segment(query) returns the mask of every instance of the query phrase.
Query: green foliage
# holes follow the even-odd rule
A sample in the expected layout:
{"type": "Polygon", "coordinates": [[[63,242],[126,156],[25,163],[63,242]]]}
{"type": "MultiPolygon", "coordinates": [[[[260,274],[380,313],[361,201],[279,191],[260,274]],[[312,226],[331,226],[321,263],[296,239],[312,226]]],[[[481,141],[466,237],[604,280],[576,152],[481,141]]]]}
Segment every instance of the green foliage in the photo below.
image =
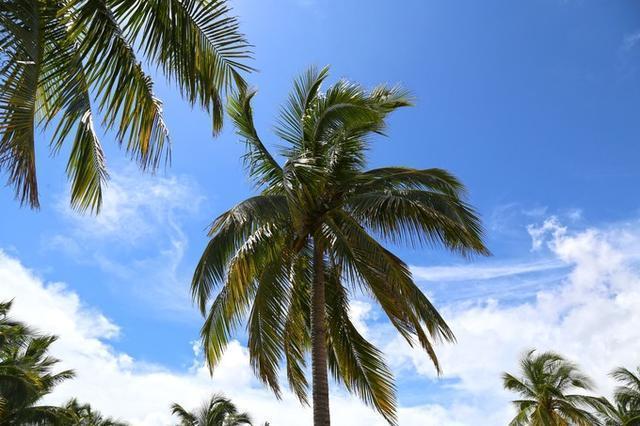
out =
{"type": "Polygon", "coordinates": [[[396,167],[366,170],[366,155],[373,135],[384,134],[388,114],[411,103],[407,93],[400,88],[381,86],[369,91],[354,83],[340,81],[324,91],[320,89],[329,69],[310,69],[294,83],[294,88],[282,112],[275,132],[284,142],[278,159],[267,150],[254,126],[251,102],[256,92],[247,89],[231,99],[228,110],[240,136],[246,144],[245,164],[260,193],[238,204],[215,219],[209,232],[211,238],[196,268],[192,283],[192,296],[206,318],[202,330],[203,346],[210,369],[216,367],[235,329],[248,317],[249,355],[256,375],[279,396],[278,371],[284,361],[289,385],[302,402],[307,402],[306,355],[311,349],[311,291],[313,283],[312,250],[321,246],[325,286],[328,365],[334,377],[376,409],[391,423],[396,424],[396,399],[393,378],[380,352],[357,331],[349,317],[349,297],[359,291],[377,300],[393,325],[409,343],[422,346],[440,370],[433,343],[439,340],[454,341],[453,333],[432,304],[414,282],[408,266],[384,247],[383,242],[427,246],[439,245],[464,255],[489,254],[482,241],[481,223],[473,208],[465,202],[464,186],[445,170],[396,167]]]}
{"type": "Polygon", "coordinates": [[[102,147],[94,126],[96,112],[101,116],[101,124],[107,130],[114,130],[119,142],[143,169],[154,169],[169,158],[169,135],[163,119],[161,101],[154,95],[152,82],[135,53],[140,52],[149,63],[156,66],[176,85],[187,100],[212,114],[214,134],[222,127],[222,95],[234,87],[245,88],[242,74],[252,70],[242,62],[250,57],[249,46],[239,31],[237,19],[230,15],[226,0],[8,0],[0,3],[0,170],[5,170],[19,200],[33,207],[39,207],[38,185],[36,176],[35,131],[55,124],[50,148],[56,154],[67,140],[72,143],[66,169],[71,183],[71,205],[80,210],[99,211],[102,200],[102,191],[108,176],[102,147]]]}
{"type": "Polygon", "coordinates": [[[108,417],[106,418],[99,412],[95,410],[88,404],[81,404],[74,398],[66,403],[64,407],[69,418],[69,425],[74,426],[127,426],[128,424],[124,422],[117,421],[108,417]]]}
{"type": "Polygon", "coordinates": [[[7,317],[12,303],[0,303],[0,426],[8,425],[69,424],[69,418],[66,410],[59,407],[37,405],[38,401],[44,396],[50,393],[57,384],[72,377],[74,373],[68,370],[52,374],[52,370],[59,361],[47,354],[50,345],[57,339],[53,336],[45,336],[36,334],[23,324],[7,317]]]}
{"type": "Polygon", "coordinates": [[[508,373],[503,373],[503,382],[505,389],[518,393],[523,398],[513,401],[517,411],[516,415],[509,425],[514,426],[589,426],[598,424],[598,418],[587,409],[599,403],[597,398],[575,392],[591,390],[593,386],[591,381],[588,377],[581,373],[577,366],[556,353],[550,352],[545,352],[537,354],[532,349],[520,361],[522,378],[518,378],[508,373]]]}
{"type": "Polygon", "coordinates": [[[619,384],[614,393],[613,403],[605,398],[600,398],[594,405],[597,411],[597,414],[604,426],[640,426],[640,368],[637,368],[635,372],[621,367],[614,370],[611,375],[619,384]]]}
{"type": "Polygon", "coordinates": [[[179,426],[232,426],[251,425],[251,418],[247,413],[239,412],[234,403],[229,399],[219,394],[214,394],[210,399],[197,410],[190,412],[186,410],[178,404],[172,404],[172,414],[176,415],[180,420],[179,426]]]}

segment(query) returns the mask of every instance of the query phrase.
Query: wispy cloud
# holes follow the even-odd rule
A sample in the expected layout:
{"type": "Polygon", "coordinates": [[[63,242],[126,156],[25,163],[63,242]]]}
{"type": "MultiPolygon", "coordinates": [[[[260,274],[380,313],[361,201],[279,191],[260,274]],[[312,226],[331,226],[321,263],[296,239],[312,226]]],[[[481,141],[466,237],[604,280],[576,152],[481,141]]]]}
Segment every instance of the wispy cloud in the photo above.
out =
{"type": "Polygon", "coordinates": [[[530,262],[517,262],[509,264],[458,265],[450,266],[437,266],[433,267],[411,266],[411,270],[415,278],[419,281],[434,281],[432,282],[453,281],[488,280],[507,277],[553,270],[566,267],[566,264],[555,259],[530,262]]]}
{"type": "Polygon", "coordinates": [[[636,31],[636,32],[626,35],[623,40],[622,44],[622,48],[624,51],[628,51],[635,48],[640,42],[640,31],[636,31]]]}
{"type": "MultiPolygon", "coordinates": [[[[492,425],[505,424],[513,414],[508,408],[511,397],[501,389],[500,376],[503,371],[516,371],[519,354],[530,348],[558,351],[579,364],[598,384],[597,394],[609,395],[614,385],[607,373],[617,366],[637,366],[637,355],[640,351],[640,329],[636,326],[640,319],[640,272],[638,268],[640,249],[640,232],[637,223],[573,231],[554,218],[548,218],[541,226],[533,227],[540,249],[547,249],[558,262],[568,265],[568,269],[545,288],[539,289],[535,298],[517,303],[506,303],[490,298],[483,298],[470,302],[448,304],[441,311],[456,334],[458,344],[440,346],[437,351],[447,379],[454,380],[452,386],[459,400],[472,399],[475,407],[484,406],[487,420],[483,424],[492,425]],[[488,417],[498,413],[501,418],[488,417]]],[[[429,360],[420,350],[410,348],[395,337],[384,347],[392,365],[412,375],[416,372],[427,377],[434,377],[435,373],[429,360]]]]}
{"type": "MultiPolygon", "coordinates": [[[[87,264],[99,267],[114,287],[147,302],[147,306],[155,310],[167,309],[193,313],[188,294],[189,271],[184,270],[184,260],[189,242],[182,225],[184,219],[196,216],[204,199],[197,185],[188,178],[173,176],[166,177],[144,174],[132,168],[114,172],[104,195],[103,209],[99,215],[82,215],[69,209],[66,197],[60,197],[59,212],[66,222],[66,228],[63,232],[46,237],[44,241],[45,249],[64,254],[81,264],[87,264]]],[[[174,316],[183,320],[192,316],[174,316]]]]}

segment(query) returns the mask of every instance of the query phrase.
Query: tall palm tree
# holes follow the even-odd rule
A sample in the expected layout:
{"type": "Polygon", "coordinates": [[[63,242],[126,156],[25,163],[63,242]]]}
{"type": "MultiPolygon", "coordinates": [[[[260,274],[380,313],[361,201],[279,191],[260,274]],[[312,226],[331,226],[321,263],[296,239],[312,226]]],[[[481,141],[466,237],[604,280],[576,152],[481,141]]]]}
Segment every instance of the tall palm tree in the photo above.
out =
{"type": "Polygon", "coordinates": [[[516,415],[509,425],[514,426],[590,426],[598,424],[598,419],[586,409],[595,403],[596,398],[573,392],[591,390],[593,386],[591,381],[588,377],[581,373],[577,366],[556,353],[550,352],[545,352],[537,354],[531,349],[520,361],[522,378],[517,378],[508,373],[503,373],[503,382],[505,389],[521,394],[522,399],[513,401],[517,411],[516,415]]]}
{"type": "Polygon", "coordinates": [[[127,426],[127,423],[115,420],[108,417],[106,418],[99,412],[95,410],[88,404],[80,404],[77,399],[73,398],[66,403],[64,407],[70,419],[68,424],[72,426],[127,426]]]}
{"type": "Polygon", "coordinates": [[[628,369],[620,367],[614,370],[610,375],[621,384],[614,390],[614,402],[611,402],[605,398],[601,398],[595,406],[602,423],[606,426],[640,426],[640,367],[634,372],[628,369]]]}
{"type": "Polygon", "coordinates": [[[181,422],[179,426],[232,426],[251,425],[251,418],[247,413],[239,412],[236,406],[230,399],[218,394],[214,394],[209,401],[202,405],[198,410],[190,412],[186,410],[178,404],[172,404],[172,413],[178,417],[181,422]]]}
{"type": "Polygon", "coordinates": [[[38,401],[50,392],[59,383],[74,376],[73,372],[68,370],[57,373],[50,372],[59,361],[47,354],[50,345],[57,339],[53,336],[42,336],[35,334],[22,324],[8,318],[10,303],[0,303],[0,368],[0,426],[17,425],[52,424],[68,424],[68,414],[66,410],[60,407],[37,405],[38,401]]]}
{"type": "Polygon", "coordinates": [[[248,44],[239,30],[237,20],[230,15],[226,0],[3,0],[0,4],[0,170],[6,172],[19,200],[35,208],[39,206],[35,145],[36,128],[52,127],[49,149],[56,154],[67,140],[72,143],[66,169],[71,182],[71,204],[78,209],[99,211],[107,171],[102,147],[94,127],[94,113],[99,113],[104,129],[115,130],[118,141],[144,169],[156,167],[169,158],[168,132],[163,119],[161,102],[154,93],[152,81],[137,57],[138,52],[179,87],[180,91],[192,105],[198,105],[212,114],[214,133],[222,126],[222,92],[235,86],[244,87],[242,74],[252,69],[242,62],[249,57],[248,44]]]}
{"type": "Polygon", "coordinates": [[[440,370],[432,343],[439,339],[454,341],[454,335],[438,312],[414,282],[409,267],[379,242],[439,245],[463,254],[488,253],[481,239],[479,218],[464,200],[464,186],[446,170],[393,167],[365,170],[371,135],[383,133],[388,114],[411,103],[403,90],[381,86],[369,91],[343,80],[320,92],[329,70],[312,68],[297,80],[277,128],[277,135],[285,141],[281,149],[283,165],[266,149],[254,127],[251,103],[254,91],[244,92],[230,102],[229,111],[241,137],[246,141],[248,173],[260,189],[259,194],[246,200],[219,216],[208,231],[211,238],[198,264],[192,282],[192,294],[206,319],[202,329],[203,346],[210,369],[217,365],[234,329],[248,312],[248,344],[252,365],[258,377],[279,396],[278,369],[284,359],[289,384],[302,403],[307,401],[308,384],[305,375],[305,355],[311,351],[314,425],[329,426],[328,372],[380,412],[391,423],[397,422],[394,380],[379,350],[361,335],[349,317],[349,298],[358,290],[376,300],[399,332],[412,345],[416,340],[440,370]],[[209,301],[219,287],[218,295],[209,307],[209,301]]]}

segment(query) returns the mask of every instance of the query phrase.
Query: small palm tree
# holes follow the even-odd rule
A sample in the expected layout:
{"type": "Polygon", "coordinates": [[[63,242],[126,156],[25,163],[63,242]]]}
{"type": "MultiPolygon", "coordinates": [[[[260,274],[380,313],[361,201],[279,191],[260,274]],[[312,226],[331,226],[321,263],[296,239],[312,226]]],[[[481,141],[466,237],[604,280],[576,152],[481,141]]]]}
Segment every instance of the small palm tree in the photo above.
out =
{"type": "Polygon", "coordinates": [[[614,390],[614,403],[602,397],[595,406],[598,412],[598,414],[604,426],[640,426],[640,367],[634,372],[625,368],[618,368],[611,373],[612,377],[621,384],[614,390]]]}
{"type": "Polygon", "coordinates": [[[176,415],[180,420],[179,426],[232,426],[251,425],[251,417],[245,412],[240,413],[235,405],[230,399],[218,394],[214,394],[209,401],[204,404],[197,410],[189,412],[177,403],[172,405],[172,414],[176,415]]]}
{"type": "Polygon", "coordinates": [[[57,373],[51,373],[52,368],[60,361],[47,355],[50,345],[57,339],[53,336],[42,336],[35,334],[24,325],[9,318],[8,314],[11,307],[11,302],[0,304],[0,426],[17,425],[56,424],[68,424],[68,414],[66,410],[60,407],[37,405],[40,399],[51,392],[57,384],[74,376],[73,372],[68,370],[57,373]]]}
{"type": "Polygon", "coordinates": [[[234,329],[248,312],[248,341],[251,363],[258,377],[279,396],[278,369],[285,360],[288,382],[301,401],[307,403],[306,354],[311,353],[314,425],[330,425],[328,371],[392,423],[396,423],[396,404],[394,380],[379,351],[358,332],[349,315],[349,298],[360,291],[376,300],[398,331],[411,345],[417,341],[440,370],[432,342],[442,339],[450,342],[455,338],[446,323],[414,281],[408,266],[379,242],[439,245],[463,254],[486,253],[478,216],[464,200],[464,186],[446,170],[391,167],[366,170],[366,157],[372,134],[383,134],[388,114],[411,103],[404,90],[382,86],[369,91],[343,80],[323,92],[320,88],[329,71],[311,69],[296,82],[276,132],[286,143],[280,150],[285,162],[281,165],[263,144],[255,128],[250,102],[255,92],[244,92],[232,99],[229,111],[241,137],[246,141],[248,172],[261,191],[215,219],[210,231],[211,238],[197,266],[192,283],[192,294],[206,319],[202,329],[203,346],[210,369],[217,365],[234,329]],[[220,285],[221,289],[210,307],[209,302],[220,285]]]}
{"type": "Polygon", "coordinates": [[[532,349],[521,360],[521,368],[522,378],[517,378],[508,373],[504,373],[503,382],[505,389],[521,394],[522,399],[513,401],[517,411],[516,415],[509,425],[514,426],[589,426],[598,424],[598,418],[585,409],[596,404],[596,398],[573,392],[592,389],[592,383],[590,379],[580,372],[577,366],[556,353],[550,352],[545,352],[537,354],[532,349]]]}
{"type": "Polygon", "coordinates": [[[66,171],[71,181],[71,203],[75,208],[98,210],[101,204],[103,187],[107,174],[103,150],[94,126],[96,111],[100,115],[103,128],[115,130],[119,142],[143,169],[157,167],[169,154],[168,134],[162,114],[162,103],[154,93],[151,79],[145,72],[137,56],[138,52],[179,86],[181,92],[192,105],[198,105],[213,115],[213,131],[219,131],[222,124],[222,91],[244,84],[241,74],[252,69],[241,62],[249,57],[248,46],[225,0],[3,0],[0,4],[0,171],[6,172],[18,198],[32,207],[39,207],[38,185],[36,175],[35,135],[37,127],[44,128],[54,124],[49,147],[56,154],[67,140],[72,143],[66,171]]]}
{"type": "Polygon", "coordinates": [[[101,413],[92,409],[92,407],[88,404],[81,404],[74,398],[66,403],[64,407],[69,417],[69,426],[127,426],[128,424],[124,422],[117,421],[113,419],[103,417],[101,413]]]}

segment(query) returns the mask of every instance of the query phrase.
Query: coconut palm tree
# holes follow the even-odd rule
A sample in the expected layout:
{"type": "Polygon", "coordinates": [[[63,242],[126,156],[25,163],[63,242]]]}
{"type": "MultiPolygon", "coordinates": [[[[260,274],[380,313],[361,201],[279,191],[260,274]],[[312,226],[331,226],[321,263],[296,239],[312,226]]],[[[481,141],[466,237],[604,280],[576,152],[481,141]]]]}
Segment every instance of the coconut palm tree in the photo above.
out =
{"type": "Polygon", "coordinates": [[[60,407],[38,405],[38,401],[44,396],[51,392],[58,383],[73,377],[74,373],[68,370],[57,373],[50,372],[59,361],[47,354],[50,345],[56,340],[55,336],[43,336],[35,334],[22,324],[7,317],[12,303],[0,303],[0,369],[0,426],[17,425],[52,424],[68,424],[68,414],[66,410],[60,407]]]}
{"type": "Polygon", "coordinates": [[[153,169],[169,158],[168,132],[163,119],[161,102],[154,93],[152,81],[138,58],[138,53],[179,87],[181,93],[193,105],[198,105],[212,114],[214,133],[222,126],[222,95],[227,89],[244,85],[242,74],[252,69],[242,62],[250,55],[247,44],[225,0],[5,0],[0,3],[0,170],[6,172],[19,200],[35,208],[39,206],[35,145],[36,128],[51,128],[49,145],[52,152],[57,153],[67,141],[71,143],[66,169],[71,183],[71,204],[78,209],[99,211],[107,172],[103,150],[94,126],[97,112],[104,130],[114,130],[118,141],[143,169],[153,169]]]}
{"type": "Polygon", "coordinates": [[[197,410],[190,412],[186,410],[178,404],[172,404],[172,413],[177,416],[180,420],[179,426],[232,426],[251,425],[251,417],[245,412],[240,413],[235,405],[231,400],[219,394],[214,394],[209,401],[204,404],[197,410]]]}
{"type": "Polygon", "coordinates": [[[95,410],[88,404],[80,404],[77,399],[73,398],[66,403],[63,408],[65,409],[70,419],[68,424],[74,426],[127,426],[128,424],[124,422],[117,421],[108,417],[106,418],[99,412],[95,410]]]}
{"type": "Polygon", "coordinates": [[[407,265],[385,247],[382,242],[439,245],[463,254],[488,253],[481,239],[481,226],[475,212],[464,200],[464,186],[446,170],[391,167],[366,170],[366,156],[373,135],[383,133],[387,116],[397,109],[411,104],[404,90],[382,86],[367,91],[358,85],[341,80],[322,93],[321,86],[329,70],[312,68],[297,80],[277,128],[277,135],[284,141],[281,164],[266,148],[255,129],[250,101],[256,92],[246,91],[231,100],[229,113],[247,147],[246,160],[248,172],[260,190],[259,194],[237,204],[214,221],[209,232],[211,238],[198,264],[192,282],[192,294],[206,319],[202,329],[203,346],[210,369],[216,367],[234,330],[248,313],[248,341],[251,363],[258,377],[279,396],[278,369],[285,360],[288,382],[302,403],[307,401],[308,384],[305,375],[305,355],[311,352],[314,425],[329,426],[328,372],[380,412],[391,423],[396,423],[394,380],[379,350],[362,336],[349,318],[349,299],[358,291],[376,300],[400,334],[412,344],[417,341],[440,370],[432,342],[442,339],[451,342],[455,337],[441,316],[415,283],[407,265]],[[208,303],[220,289],[212,304],[208,303]]]}
{"type": "Polygon", "coordinates": [[[595,406],[603,425],[608,426],[640,426],[640,367],[634,372],[628,369],[620,367],[614,370],[610,375],[621,384],[614,390],[614,402],[611,402],[605,398],[601,398],[595,406]]]}
{"type": "Polygon", "coordinates": [[[591,390],[593,386],[591,381],[588,377],[581,373],[577,366],[556,353],[550,352],[545,352],[537,354],[532,349],[520,360],[522,377],[518,378],[508,373],[503,373],[503,384],[505,389],[518,393],[523,398],[513,401],[518,412],[509,425],[514,426],[589,426],[598,424],[598,419],[586,409],[596,404],[596,398],[573,392],[591,390]]]}

